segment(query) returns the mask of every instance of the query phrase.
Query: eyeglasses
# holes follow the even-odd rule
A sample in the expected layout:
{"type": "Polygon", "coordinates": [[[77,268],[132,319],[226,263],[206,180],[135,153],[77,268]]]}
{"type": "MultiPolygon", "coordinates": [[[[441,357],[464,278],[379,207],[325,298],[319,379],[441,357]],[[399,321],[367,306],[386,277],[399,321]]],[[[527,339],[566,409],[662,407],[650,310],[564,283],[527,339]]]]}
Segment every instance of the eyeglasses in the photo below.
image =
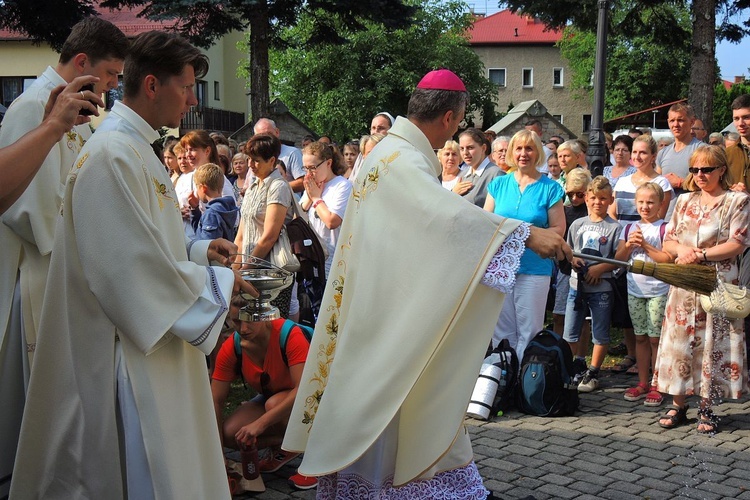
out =
{"type": "Polygon", "coordinates": [[[692,126],[691,131],[701,131],[705,130],[705,128],[699,127],[693,127],[692,126]]]}
{"type": "Polygon", "coordinates": [[[711,173],[721,167],[691,167],[688,169],[691,174],[696,174],[700,173],[706,175],[707,175],[711,173]]]}
{"type": "Polygon", "coordinates": [[[305,166],[304,169],[309,172],[313,172],[317,170],[326,160],[324,159],[316,165],[312,167],[309,167],[305,166]]]}
{"type": "Polygon", "coordinates": [[[585,197],[585,193],[581,192],[566,192],[567,196],[572,199],[573,198],[583,198],[585,197]]]}

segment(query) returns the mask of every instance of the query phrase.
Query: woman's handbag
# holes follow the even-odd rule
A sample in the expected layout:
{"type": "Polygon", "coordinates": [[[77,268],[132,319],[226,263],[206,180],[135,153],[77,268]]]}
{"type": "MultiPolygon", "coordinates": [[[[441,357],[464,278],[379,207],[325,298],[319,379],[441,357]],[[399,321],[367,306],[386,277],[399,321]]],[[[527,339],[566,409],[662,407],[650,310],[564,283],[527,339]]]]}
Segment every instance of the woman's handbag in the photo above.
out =
{"type": "Polygon", "coordinates": [[[273,265],[291,272],[296,272],[300,267],[300,262],[291,250],[291,244],[287,232],[286,226],[284,224],[277,240],[274,244],[269,254],[269,260],[273,265]]]}
{"type": "MultiPolygon", "coordinates": [[[[700,304],[704,311],[713,315],[723,316],[729,319],[741,319],[747,317],[750,313],[750,295],[748,295],[748,289],[729,283],[722,282],[719,277],[719,281],[715,290],[709,295],[700,295],[700,304]]],[[[724,213],[721,214],[716,244],[718,244],[723,223],[723,217],[724,213]]],[[[728,206],[724,211],[728,210],[728,206]]]]}
{"type": "Polygon", "coordinates": [[[750,313],[750,297],[748,294],[748,289],[737,285],[721,282],[710,295],[700,295],[700,303],[705,312],[715,315],[724,316],[729,319],[741,319],[747,317],[750,313]]]}

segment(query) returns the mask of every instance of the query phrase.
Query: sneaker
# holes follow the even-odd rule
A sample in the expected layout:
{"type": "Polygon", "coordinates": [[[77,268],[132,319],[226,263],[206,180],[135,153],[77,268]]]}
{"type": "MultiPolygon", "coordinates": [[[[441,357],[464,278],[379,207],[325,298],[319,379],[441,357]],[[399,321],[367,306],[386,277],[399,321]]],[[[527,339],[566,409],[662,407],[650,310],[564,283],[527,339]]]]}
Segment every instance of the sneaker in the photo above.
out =
{"type": "Polygon", "coordinates": [[[573,361],[573,373],[572,382],[574,385],[578,385],[587,371],[587,366],[585,360],[576,357],[573,361]]]}
{"type": "Polygon", "coordinates": [[[591,370],[588,370],[584,375],[581,381],[578,386],[578,391],[586,393],[591,392],[595,390],[599,387],[598,373],[592,374],[591,370]]]}
{"type": "Polygon", "coordinates": [[[299,456],[299,453],[288,452],[284,450],[278,449],[278,450],[259,461],[259,471],[265,473],[271,473],[277,471],[290,461],[299,456]]]}
{"type": "Polygon", "coordinates": [[[311,489],[316,487],[318,482],[316,477],[306,476],[296,473],[290,477],[288,481],[291,486],[299,490],[306,490],[311,489]]]}

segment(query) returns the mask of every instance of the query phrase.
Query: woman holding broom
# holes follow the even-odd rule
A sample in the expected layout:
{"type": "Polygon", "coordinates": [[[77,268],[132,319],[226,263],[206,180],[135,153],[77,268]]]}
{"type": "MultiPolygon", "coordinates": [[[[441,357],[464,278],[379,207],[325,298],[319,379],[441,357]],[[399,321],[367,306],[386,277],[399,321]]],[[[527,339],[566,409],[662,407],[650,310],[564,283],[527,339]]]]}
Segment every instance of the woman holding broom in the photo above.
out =
{"type": "MultiPolygon", "coordinates": [[[[697,431],[701,433],[714,433],[718,431],[718,421],[711,407],[722,399],[738,399],[748,391],[748,380],[743,323],[742,319],[733,320],[704,312],[696,293],[672,286],[669,293],[652,384],[657,386],[658,391],[673,395],[673,404],[658,423],[665,428],[673,428],[687,422],[687,396],[700,395],[697,431]]],[[[692,192],[679,196],[670,222],[667,228],[663,249],[675,258],[676,264],[698,264],[715,267],[723,282],[736,284],[738,280],[738,268],[736,258],[750,243],[750,236],[747,229],[750,222],[750,199],[747,194],[728,190],[733,182],[729,177],[725,152],[719,146],[700,146],[690,157],[686,188],[692,192]]]]}

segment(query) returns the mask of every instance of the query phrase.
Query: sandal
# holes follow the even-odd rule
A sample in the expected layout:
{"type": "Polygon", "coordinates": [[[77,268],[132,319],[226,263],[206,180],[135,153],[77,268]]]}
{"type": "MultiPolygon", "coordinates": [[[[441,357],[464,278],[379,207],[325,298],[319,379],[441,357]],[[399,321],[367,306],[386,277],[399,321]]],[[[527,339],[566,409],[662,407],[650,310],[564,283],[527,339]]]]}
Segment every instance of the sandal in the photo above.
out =
{"type": "Polygon", "coordinates": [[[645,398],[648,392],[648,385],[639,383],[637,386],[629,388],[625,391],[624,400],[633,402],[645,398]]]}
{"type": "Polygon", "coordinates": [[[618,363],[611,368],[611,371],[615,373],[621,373],[625,372],[632,367],[635,366],[636,361],[634,357],[629,356],[625,356],[622,361],[618,363]]]}
{"type": "Polygon", "coordinates": [[[644,406],[653,407],[660,406],[663,402],[663,397],[659,391],[658,393],[656,386],[651,386],[644,402],[644,406]]]}
{"type": "Polygon", "coordinates": [[[625,373],[628,375],[637,375],[639,372],[637,365],[632,365],[625,373]]]}
{"type": "Polygon", "coordinates": [[[687,415],[688,405],[681,407],[677,406],[673,404],[669,409],[666,414],[658,419],[661,420],[665,419],[669,420],[669,423],[663,423],[659,420],[659,425],[663,428],[668,429],[672,429],[677,427],[687,422],[687,415]],[[671,412],[675,412],[674,414],[670,414],[671,412]]]}
{"type": "Polygon", "coordinates": [[[715,413],[709,408],[700,408],[698,411],[697,432],[703,434],[716,434],[719,430],[718,426],[719,420],[715,413]]]}

